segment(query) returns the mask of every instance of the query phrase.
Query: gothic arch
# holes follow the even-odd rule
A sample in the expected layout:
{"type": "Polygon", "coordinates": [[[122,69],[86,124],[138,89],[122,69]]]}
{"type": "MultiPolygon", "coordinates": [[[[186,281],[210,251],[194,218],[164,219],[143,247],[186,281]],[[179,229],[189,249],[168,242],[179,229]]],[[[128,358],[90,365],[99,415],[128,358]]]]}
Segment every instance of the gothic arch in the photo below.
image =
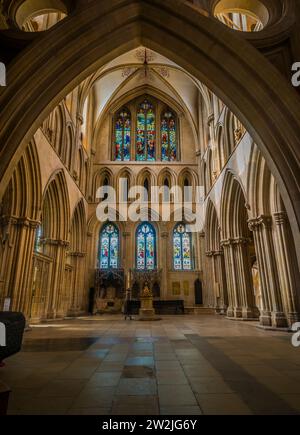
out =
{"type": "Polygon", "coordinates": [[[242,185],[236,176],[231,171],[227,171],[224,178],[223,189],[221,197],[221,221],[222,235],[223,239],[233,239],[245,236],[246,238],[249,233],[248,226],[248,215],[246,197],[242,185]]]}
{"type": "Polygon", "coordinates": [[[67,241],[69,236],[70,222],[70,210],[68,190],[65,177],[64,172],[61,170],[54,173],[49,180],[43,196],[42,218],[44,235],[45,239],[49,239],[67,241]]]}
{"type": "Polygon", "coordinates": [[[255,218],[261,215],[269,216],[271,212],[270,207],[270,196],[271,194],[270,189],[272,177],[271,173],[268,168],[265,160],[260,151],[255,144],[253,144],[250,159],[250,164],[247,183],[247,189],[249,201],[249,205],[251,217],[255,218]]]}
{"type": "Polygon", "coordinates": [[[17,217],[27,218],[36,221],[40,220],[41,197],[42,199],[41,188],[41,178],[38,155],[37,153],[35,141],[33,139],[27,147],[14,172],[8,187],[2,201],[6,214],[17,217]]]}
{"type": "Polygon", "coordinates": [[[99,170],[94,174],[93,189],[93,196],[95,203],[96,201],[96,195],[99,188],[104,186],[104,184],[107,179],[109,187],[110,186],[114,186],[114,176],[112,171],[108,168],[103,168],[99,170]]]}
{"type": "Polygon", "coordinates": [[[206,211],[205,227],[206,243],[206,249],[208,252],[219,251],[221,250],[221,240],[220,227],[216,209],[212,201],[209,198],[206,211]]]}
{"type": "Polygon", "coordinates": [[[64,148],[62,151],[62,159],[67,168],[70,170],[72,166],[72,161],[73,151],[75,147],[75,135],[72,123],[67,123],[65,139],[64,144],[64,148]]]}
{"type": "Polygon", "coordinates": [[[1,118],[3,127],[1,131],[1,190],[3,194],[11,175],[11,170],[16,164],[26,144],[46,116],[64,95],[98,66],[143,41],[151,48],[169,57],[205,83],[237,114],[262,151],[278,184],[291,220],[296,243],[299,244],[300,203],[299,198],[299,103],[296,93],[272,66],[238,34],[201,15],[184,3],[165,0],[163,10],[160,2],[156,0],[150,4],[144,0],[138,3],[131,1],[125,7],[122,3],[116,7],[115,1],[91,3],[84,9],[75,11],[72,17],[44,34],[9,68],[10,86],[1,91],[1,118]],[[108,44],[105,34],[108,27],[112,30],[108,44]],[[214,44],[213,51],[209,42],[214,44]],[[146,24],[143,16],[147,16],[146,24]]]}
{"type": "Polygon", "coordinates": [[[135,177],[132,170],[130,168],[126,167],[124,168],[123,168],[117,173],[116,180],[116,189],[117,195],[121,195],[119,196],[123,199],[121,200],[128,199],[123,196],[123,192],[120,191],[120,180],[122,179],[126,179],[127,181],[127,190],[128,194],[130,190],[134,185],[135,181],[135,177]]]}
{"type": "Polygon", "coordinates": [[[63,156],[65,145],[65,130],[66,120],[64,107],[60,103],[54,110],[54,111],[51,115],[52,119],[53,119],[51,127],[52,135],[51,140],[52,144],[58,155],[62,158],[63,156]]]}
{"type": "Polygon", "coordinates": [[[168,179],[169,183],[170,183],[169,186],[171,189],[172,187],[177,185],[177,178],[175,173],[172,169],[168,168],[163,168],[158,175],[158,185],[159,187],[164,186],[165,179],[168,179]]]}
{"type": "Polygon", "coordinates": [[[84,253],[86,250],[86,215],[84,202],[82,198],[76,206],[71,220],[70,239],[70,251],[77,253],[84,253]]]}

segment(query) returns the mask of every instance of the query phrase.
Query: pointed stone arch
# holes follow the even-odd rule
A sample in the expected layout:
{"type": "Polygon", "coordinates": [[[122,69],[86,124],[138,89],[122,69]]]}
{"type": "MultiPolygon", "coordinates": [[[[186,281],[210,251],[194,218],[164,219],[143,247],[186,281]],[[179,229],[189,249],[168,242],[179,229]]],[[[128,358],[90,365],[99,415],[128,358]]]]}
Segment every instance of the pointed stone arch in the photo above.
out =
{"type": "Polygon", "coordinates": [[[299,102],[295,92],[263,57],[240,36],[215,21],[196,13],[188,4],[172,0],[165,0],[163,10],[160,1],[143,0],[138,3],[132,0],[125,5],[114,1],[88,4],[89,14],[85,8],[77,10],[72,17],[44,34],[9,68],[10,86],[1,92],[1,117],[3,127],[1,131],[1,185],[2,195],[10,178],[11,170],[18,160],[26,144],[46,116],[68,91],[90,74],[94,69],[141,42],[169,57],[211,88],[239,117],[263,152],[277,181],[293,226],[293,231],[298,245],[299,241],[300,202],[299,197],[299,126],[299,102]],[[108,44],[106,36],[107,28],[112,32],[108,44]]]}
{"type": "Polygon", "coordinates": [[[45,239],[50,239],[64,241],[68,241],[70,226],[70,210],[68,190],[64,172],[63,170],[59,170],[50,177],[43,196],[42,218],[43,228],[43,234],[45,239]]]}

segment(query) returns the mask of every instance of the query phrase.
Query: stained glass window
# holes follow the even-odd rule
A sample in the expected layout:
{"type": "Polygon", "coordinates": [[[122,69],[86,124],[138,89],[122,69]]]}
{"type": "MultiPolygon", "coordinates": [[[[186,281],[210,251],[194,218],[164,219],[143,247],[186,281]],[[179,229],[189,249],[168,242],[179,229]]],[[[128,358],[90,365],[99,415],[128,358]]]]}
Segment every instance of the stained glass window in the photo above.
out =
{"type": "Polygon", "coordinates": [[[155,148],[156,142],[156,131],[155,114],[153,106],[147,99],[139,106],[137,116],[137,127],[136,150],[136,161],[155,161],[155,156],[156,152],[155,148]]]}
{"type": "Polygon", "coordinates": [[[34,249],[35,253],[42,253],[43,249],[42,248],[42,242],[41,242],[43,234],[42,226],[40,225],[39,225],[36,230],[35,237],[35,242],[34,249]]]}
{"type": "Polygon", "coordinates": [[[99,257],[100,269],[106,270],[107,269],[117,269],[119,266],[119,230],[115,225],[111,223],[107,223],[102,229],[100,235],[99,257]]]}
{"type": "Polygon", "coordinates": [[[138,227],[136,236],[138,241],[136,241],[137,247],[137,270],[155,270],[156,266],[156,237],[154,227],[148,223],[143,223],[138,227]]]}
{"type": "Polygon", "coordinates": [[[173,246],[174,268],[176,270],[184,270],[188,271],[192,270],[192,248],[191,233],[187,232],[185,224],[178,224],[175,228],[173,234],[173,246]]]}
{"type": "Polygon", "coordinates": [[[171,111],[167,111],[163,113],[161,124],[161,135],[162,157],[162,161],[177,161],[177,134],[176,117],[171,111]]]}
{"type": "Polygon", "coordinates": [[[124,108],[117,114],[115,126],[115,161],[129,161],[130,159],[131,132],[131,120],[130,111],[124,108]]]}

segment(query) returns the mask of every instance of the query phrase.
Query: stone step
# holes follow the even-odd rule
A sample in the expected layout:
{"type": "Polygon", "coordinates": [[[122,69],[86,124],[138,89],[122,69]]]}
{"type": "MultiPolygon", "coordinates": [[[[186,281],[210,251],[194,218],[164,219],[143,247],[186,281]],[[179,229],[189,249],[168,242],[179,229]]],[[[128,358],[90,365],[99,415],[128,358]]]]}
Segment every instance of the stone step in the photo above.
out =
{"type": "Polygon", "coordinates": [[[204,315],[215,315],[215,309],[207,307],[193,306],[185,306],[185,314],[204,315]]]}

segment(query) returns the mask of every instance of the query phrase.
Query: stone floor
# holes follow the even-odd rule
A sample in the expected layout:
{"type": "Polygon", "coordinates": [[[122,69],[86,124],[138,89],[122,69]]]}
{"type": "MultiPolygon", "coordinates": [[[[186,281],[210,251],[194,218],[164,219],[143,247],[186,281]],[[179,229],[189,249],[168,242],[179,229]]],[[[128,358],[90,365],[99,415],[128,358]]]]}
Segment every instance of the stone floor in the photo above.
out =
{"type": "Polygon", "coordinates": [[[258,329],[256,324],[230,321],[220,316],[167,316],[160,322],[151,323],[125,322],[121,316],[108,316],[56,322],[34,326],[31,331],[26,333],[22,352],[8,360],[6,367],[0,370],[0,379],[13,389],[9,410],[9,414],[35,414],[160,415],[243,414],[300,414],[300,348],[296,349],[291,346],[291,336],[285,333],[266,332],[258,329]]]}

